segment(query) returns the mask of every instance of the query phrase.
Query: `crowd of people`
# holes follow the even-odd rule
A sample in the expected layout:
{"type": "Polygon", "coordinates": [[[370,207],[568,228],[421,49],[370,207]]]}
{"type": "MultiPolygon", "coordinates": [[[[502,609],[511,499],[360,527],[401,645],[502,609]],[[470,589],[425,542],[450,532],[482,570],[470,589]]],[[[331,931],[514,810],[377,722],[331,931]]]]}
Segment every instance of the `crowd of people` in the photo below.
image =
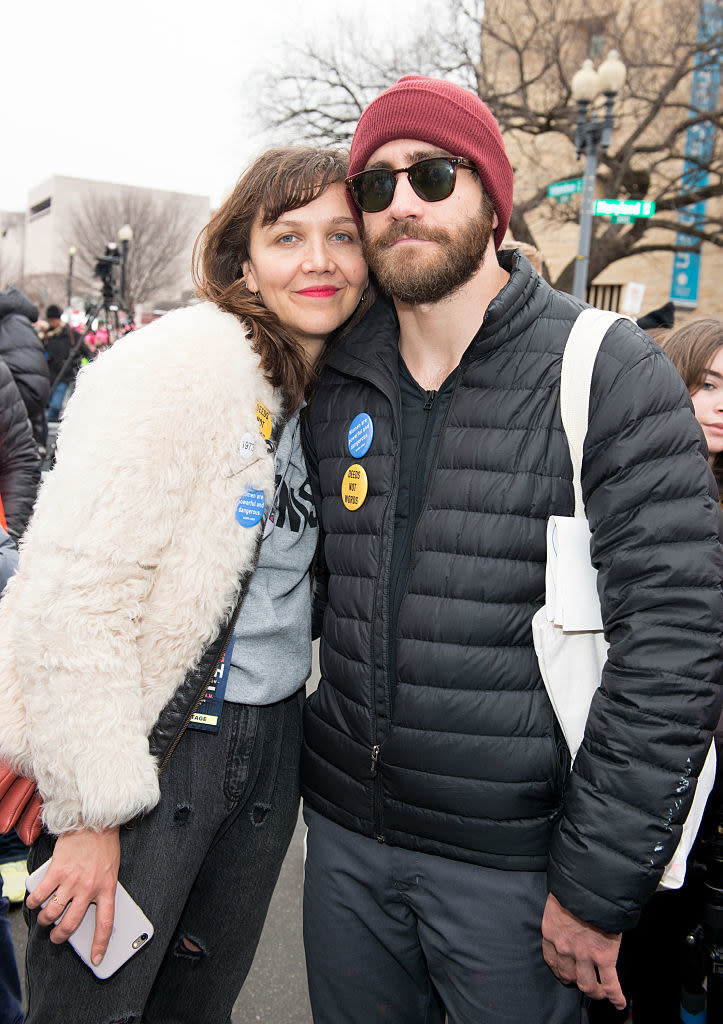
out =
{"type": "MultiPolygon", "coordinates": [[[[407,75],[372,101],[359,120],[349,153],[305,147],[272,149],[252,163],[199,237],[193,259],[199,304],[167,314],[77,373],[92,353],[49,305],[42,342],[32,327],[38,311],[15,289],[0,295],[0,447],[0,490],[8,530],[0,534],[0,567],[8,579],[0,606],[0,758],[36,783],[43,802],[43,830],[29,851],[28,870],[48,869],[25,901],[29,1024],[118,1022],[227,1022],[254,955],[302,797],[307,828],[303,937],[314,1024],[580,1024],[632,1016],[635,1024],[678,1022],[676,947],[700,906],[692,880],[677,894],[654,893],[679,840],[721,711],[720,460],[723,449],[723,320],[695,317],[654,340],[624,317],[610,326],[593,367],[581,481],[608,655],[574,763],[545,691],[532,644],[531,617],[545,602],[546,523],[574,510],[571,463],[560,414],[560,368],[566,340],[584,304],[550,287],[520,251],[501,249],[512,209],[513,175],[498,125],[478,96],[442,80],[407,75]],[[113,928],[118,881],[152,922],[154,936],[105,981],[98,978],[113,928]],[[57,460],[37,493],[42,426],[62,413],[57,460]],[[93,903],[96,923],[86,964],[67,943],[93,903]],[[320,685],[305,702],[313,636],[320,637],[320,685]],[[648,970],[651,919],[667,974],[648,970]]],[[[0,1023],[22,1021],[17,975],[0,976],[0,1023]]]]}

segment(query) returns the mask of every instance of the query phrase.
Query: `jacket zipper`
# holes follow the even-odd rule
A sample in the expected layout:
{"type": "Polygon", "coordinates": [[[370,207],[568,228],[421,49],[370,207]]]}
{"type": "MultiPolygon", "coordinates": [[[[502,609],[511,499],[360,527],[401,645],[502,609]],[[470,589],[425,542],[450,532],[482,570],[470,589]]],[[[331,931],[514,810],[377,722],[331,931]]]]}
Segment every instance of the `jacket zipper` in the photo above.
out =
{"type": "Polygon", "coordinates": [[[248,573],[244,588],[238,599],[235,610],[226,632],[225,640],[210,670],[205,678],[203,687],[197,691],[198,695],[190,709],[169,748],[164,755],[158,770],[159,776],[166,766],[187,728],[193,716],[199,707],[208,687],[216,672],[232,635],[249,588],[252,576],[256,569],[263,539],[263,527],[259,535],[253,567],[248,573]]]}
{"type": "MultiPolygon", "coordinates": [[[[248,573],[243,591],[240,595],[233,615],[227,631],[224,643],[211,669],[205,679],[203,687],[198,691],[198,695],[185,718],[173,741],[163,757],[158,770],[159,776],[166,766],[202,701],[207,689],[217,670],[235,628],[241,609],[249,588],[252,575],[256,570],[263,540],[263,532],[266,522],[265,517],[258,538],[253,567],[248,573]]],[[[286,425],[288,418],[285,414],[276,424],[271,439],[277,443],[286,425]]]]}
{"type": "MultiPolygon", "coordinates": [[[[450,416],[460,378],[459,372],[450,398],[450,402],[442,419],[437,438],[424,492],[424,497],[414,527],[410,549],[410,555],[414,548],[420,519],[428,498],[431,481],[437,461],[442,432],[450,416]]],[[[375,805],[374,827],[378,842],[383,843],[385,838],[381,835],[381,819],[382,815],[381,798],[380,758],[381,752],[379,746],[372,746],[372,776],[375,781],[374,791],[375,805]]],[[[424,406],[426,413],[430,410],[436,396],[436,391],[429,391],[424,406]]],[[[407,575],[403,589],[402,594],[406,592],[409,584],[411,559],[407,568],[407,575]]],[[[384,642],[387,654],[385,670],[389,665],[388,655],[391,638],[387,637],[384,642]]],[[[388,718],[391,723],[391,701],[389,697],[389,688],[387,685],[388,709],[388,718]]],[[[399,441],[399,451],[401,451],[401,441],[399,441]]],[[[393,635],[396,637],[396,628],[393,635]]]]}
{"type": "MultiPolygon", "coordinates": [[[[438,391],[426,391],[426,396],[423,408],[425,415],[424,425],[417,442],[414,476],[410,490],[410,517],[405,528],[403,541],[406,546],[408,538],[411,544],[416,527],[416,522],[421,512],[427,494],[419,495],[420,459],[426,448],[426,440],[431,421],[429,414],[434,406],[438,391]],[[416,519],[412,518],[416,510],[416,519]]],[[[387,668],[392,665],[392,647],[396,640],[396,631],[397,617],[390,624],[393,629],[387,639],[387,668]]],[[[387,714],[390,721],[392,716],[391,679],[386,689],[387,705],[387,714]]],[[[391,578],[389,582],[388,607],[391,597],[391,578]]],[[[400,582],[397,576],[395,583],[400,582]]],[[[406,580],[409,574],[408,566],[406,580]]],[[[430,477],[432,467],[430,465],[430,477]]]]}
{"type": "MultiPolygon", "coordinates": [[[[380,753],[377,705],[377,687],[375,665],[375,631],[372,627],[370,651],[370,661],[372,676],[372,697],[371,706],[372,718],[371,777],[373,784],[372,804],[374,835],[380,843],[384,843],[382,815],[380,753]]],[[[395,377],[395,402],[375,381],[367,379],[367,383],[376,388],[391,404],[397,436],[397,450],[395,455],[393,479],[389,497],[382,518],[381,536],[384,537],[384,525],[394,518],[399,477],[399,466],[401,447],[401,399],[398,379],[395,377]]],[[[378,605],[380,596],[388,595],[389,579],[389,559],[385,559],[382,579],[375,589],[372,610],[372,625],[376,622],[378,605]]],[[[387,674],[388,628],[385,624],[383,628],[382,643],[382,668],[383,680],[381,685],[384,686],[387,674]]],[[[384,695],[385,708],[389,709],[388,690],[384,695]]]]}
{"type": "Polygon", "coordinates": [[[243,598],[238,603],[225,637],[225,641],[206,678],[197,698],[190,709],[171,745],[164,756],[158,770],[160,776],[184,734],[191,720],[201,703],[208,687],[216,672],[226,650],[240,613],[243,598]]]}
{"type": "Polygon", "coordinates": [[[374,824],[375,836],[378,842],[383,844],[385,841],[382,830],[381,821],[381,800],[380,785],[381,781],[378,775],[380,767],[380,745],[373,745],[371,752],[371,776],[374,781],[374,824]]]}

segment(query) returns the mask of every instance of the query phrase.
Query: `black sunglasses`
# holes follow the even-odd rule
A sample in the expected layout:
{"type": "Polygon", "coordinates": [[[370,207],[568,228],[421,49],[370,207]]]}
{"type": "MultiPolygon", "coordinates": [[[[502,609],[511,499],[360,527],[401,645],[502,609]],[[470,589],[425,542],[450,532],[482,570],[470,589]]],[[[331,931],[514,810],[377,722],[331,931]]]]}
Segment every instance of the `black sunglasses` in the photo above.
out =
{"type": "Polygon", "coordinates": [[[413,191],[423,200],[429,202],[437,202],[448,198],[455,189],[457,168],[461,167],[472,170],[477,170],[473,164],[461,157],[433,157],[420,160],[408,167],[395,169],[375,168],[362,171],[348,177],[344,180],[357,206],[364,212],[369,213],[379,212],[391,206],[396,186],[399,173],[406,173],[413,191]]]}

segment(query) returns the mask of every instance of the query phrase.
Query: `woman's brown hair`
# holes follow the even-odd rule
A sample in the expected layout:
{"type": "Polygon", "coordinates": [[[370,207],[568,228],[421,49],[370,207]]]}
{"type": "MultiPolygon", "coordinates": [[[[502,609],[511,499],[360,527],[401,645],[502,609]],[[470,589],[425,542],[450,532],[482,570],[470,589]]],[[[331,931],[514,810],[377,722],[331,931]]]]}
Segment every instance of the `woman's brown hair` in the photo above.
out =
{"type": "MultiPolygon", "coordinates": [[[[703,385],[706,373],[710,367],[719,349],[723,348],[723,319],[712,317],[697,317],[674,329],[667,332],[665,337],[656,339],[677,369],[691,395],[695,394],[703,385]]],[[[723,496],[723,453],[719,453],[711,458],[711,464],[719,487],[719,491],[723,496]]]]}
{"type": "Polygon", "coordinates": [[[342,151],[303,147],[289,147],[270,150],[259,157],[240,178],[231,194],[214,214],[195,242],[193,254],[193,280],[199,294],[240,319],[251,332],[253,350],[259,354],[261,368],[270,384],[283,392],[288,410],[296,409],[313,386],[316,376],[300,342],[292,337],[275,314],[265,307],[260,297],[248,291],[243,277],[242,264],[249,256],[249,247],[252,228],[259,214],[263,225],[271,224],[284,213],[306,205],[318,197],[328,186],[343,182],[348,170],[348,155],[342,151]]]}
{"type": "Polygon", "coordinates": [[[703,384],[706,372],[723,344],[723,320],[712,317],[697,317],[674,329],[666,332],[666,336],[656,339],[676,367],[690,393],[694,394],[703,384]]]}

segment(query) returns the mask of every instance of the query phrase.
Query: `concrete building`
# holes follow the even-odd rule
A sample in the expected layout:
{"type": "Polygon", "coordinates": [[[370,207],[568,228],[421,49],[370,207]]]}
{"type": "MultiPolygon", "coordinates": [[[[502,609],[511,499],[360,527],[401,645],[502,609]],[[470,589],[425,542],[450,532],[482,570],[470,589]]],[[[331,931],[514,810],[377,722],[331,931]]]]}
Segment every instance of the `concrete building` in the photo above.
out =
{"type": "Polygon", "coordinates": [[[100,282],[92,277],[96,261],[108,243],[115,243],[121,253],[118,230],[129,223],[134,234],[128,245],[128,288],[131,304],[178,303],[192,294],[191,255],[195,238],[211,216],[209,197],[55,175],[30,189],[27,209],[24,214],[0,214],[0,284],[19,284],[41,307],[51,301],[63,305],[70,291],[74,298],[98,292],[100,282]]]}

